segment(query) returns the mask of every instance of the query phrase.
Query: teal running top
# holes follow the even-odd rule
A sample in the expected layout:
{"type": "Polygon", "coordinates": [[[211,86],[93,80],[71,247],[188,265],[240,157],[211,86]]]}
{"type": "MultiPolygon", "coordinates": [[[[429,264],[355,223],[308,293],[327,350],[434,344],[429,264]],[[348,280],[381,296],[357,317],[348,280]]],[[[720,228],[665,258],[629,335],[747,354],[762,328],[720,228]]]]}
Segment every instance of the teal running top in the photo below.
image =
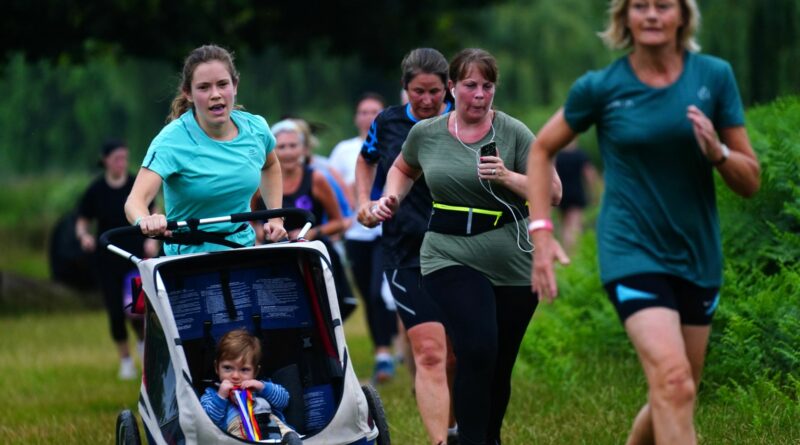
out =
{"type": "MultiPolygon", "coordinates": [[[[262,169],[265,163],[267,154],[274,149],[275,139],[263,117],[238,110],[232,111],[231,116],[240,133],[231,141],[218,141],[210,138],[201,128],[190,110],[164,127],[151,143],[142,165],[162,177],[167,220],[180,221],[192,218],[208,218],[250,211],[249,202],[260,183],[262,169]]],[[[228,247],[208,243],[198,246],[165,244],[164,249],[167,255],[224,250],[228,247]]],[[[248,225],[247,229],[226,237],[231,241],[244,245],[252,245],[256,242],[253,229],[248,225]]],[[[228,233],[234,231],[239,225],[222,223],[202,226],[201,230],[228,233]]]]}
{"type": "Polygon", "coordinates": [[[720,286],[721,280],[722,254],[712,166],[701,152],[686,114],[688,105],[695,105],[712,120],[717,130],[744,125],[743,108],[734,76],[730,64],[718,58],[685,52],[683,72],[673,84],[662,88],[649,87],[637,78],[626,55],[602,70],[590,72],[579,78],[571,88],[564,110],[565,119],[574,132],[582,132],[595,125],[605,171],[605,189],[597,229],[601,278],[604,283],[627,276],[645,273],[665,273],[678,276],[704,287],[720,286]]]}

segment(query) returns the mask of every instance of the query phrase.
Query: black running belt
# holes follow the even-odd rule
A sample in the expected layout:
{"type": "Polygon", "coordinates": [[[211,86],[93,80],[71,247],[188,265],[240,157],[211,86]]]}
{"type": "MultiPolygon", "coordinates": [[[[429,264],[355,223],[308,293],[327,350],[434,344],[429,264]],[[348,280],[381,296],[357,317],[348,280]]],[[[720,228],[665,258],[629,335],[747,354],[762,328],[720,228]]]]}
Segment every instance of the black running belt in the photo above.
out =
{"type": "Polygon", "coordinates": [[[463,236],[471,236],[476,235],[499,228],[508,223],[517,221],[517,217],[513,212],[519,212],[519,219],[527,218],[527,206],[522,211],[513,206],[511,211],[503,210],[483,209],[465,206],[434,202],[432,208],[428,226],[429,231],[445,234],[463,236]]]}

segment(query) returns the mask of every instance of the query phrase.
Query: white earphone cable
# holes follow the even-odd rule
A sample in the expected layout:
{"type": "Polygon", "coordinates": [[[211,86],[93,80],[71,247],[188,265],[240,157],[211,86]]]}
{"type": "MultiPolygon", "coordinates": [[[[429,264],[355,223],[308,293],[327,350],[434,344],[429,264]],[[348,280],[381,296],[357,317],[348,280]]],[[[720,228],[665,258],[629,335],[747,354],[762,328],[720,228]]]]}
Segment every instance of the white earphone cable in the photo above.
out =
{"type": "MultiPolygon", "coordinates": [[[[484,190],[488,192],[493,197],[507,208],[513,217],[516,230],[516,242],[518,249],[524,252],[529,253],[533,252],[535,248],[531,242],[527,227],[524,231],[524,237],[525,241],[530,247],[529,249],[522,246],[520,241],[521,237],[520,220],[524,222],[525,218],[523,212],[501,198],[494,193],[491,185],[491,181],[487,180],[481,180],[479,177],[479,182],[484,190]],[[520,216],[518,220],[516,212],[518,212],[520,216]]],[[[480,166],[480,154],[479,150],[470,147],[460,139],[458,128],[458,118],[454,110],[453,114],[454,118],[454,127],[456,139],[466,149],[474,153],[476,157],[476,166],[480,166]]],[[[493,122],[491,122],[492,135],[489,142],[493,142],[495,138],[496,134],[493,122]]]]}

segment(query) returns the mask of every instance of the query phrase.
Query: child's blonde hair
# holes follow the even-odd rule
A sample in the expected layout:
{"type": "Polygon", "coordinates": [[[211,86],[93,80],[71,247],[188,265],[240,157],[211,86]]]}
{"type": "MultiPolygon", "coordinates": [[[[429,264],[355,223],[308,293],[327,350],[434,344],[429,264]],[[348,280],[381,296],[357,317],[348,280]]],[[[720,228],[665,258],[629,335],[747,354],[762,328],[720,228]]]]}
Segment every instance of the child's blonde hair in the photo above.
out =
{"type": "Polygon", "coordinates": [[[235,360],[242,358],[249,361],[256,368],[260,367],[261,355],[261,345],[259,339],[252,335],[246,329],[236,329],[225,334],[220,340],[217,346],[216,357],[216,363],[226,360],[235,360]]]}

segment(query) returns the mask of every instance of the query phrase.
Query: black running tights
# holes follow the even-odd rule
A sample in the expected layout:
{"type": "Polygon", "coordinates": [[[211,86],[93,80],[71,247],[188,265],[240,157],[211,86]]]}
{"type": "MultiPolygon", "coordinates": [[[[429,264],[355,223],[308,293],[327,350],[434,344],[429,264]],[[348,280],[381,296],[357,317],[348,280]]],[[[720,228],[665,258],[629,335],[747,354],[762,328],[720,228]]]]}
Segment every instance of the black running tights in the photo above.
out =
{"type": "Polygon", "coordinates": [[[494,445],[500,443],[500,432],[511,391],[511,373],[523,338],[538,301],[530,286],[495,286],[482,274],[471,268],[463,266],[451,266],[423,276],[422,282],[426,292],[433,298],[441,310],[448,336],[452,342],[457,362],[453,399],[459,431],[459,444],[464,445],[494,445]]]}
{"type": "MultiPolygon", "coordinates": [[[[123,306],[123,286],[131,286],[125,282],[125,275],[136,267],[129,261],[105,251],[96,252],[96,268],[105,306],[109,319],[109,325],[112,338],[116,342],[127,341],[128,335],[125,322],[126,318],[123,306]]],[[[138,320],[130,322],[138,334],[142,334],[142,322],[138,320]]]]}
{"type": "Polygon", "coordinates": [[[389,347],[393,338],[397,333],[397,316],[395,311],[388,309],[382,295],[383,274],[381,240],[379,238],[372,241],[364,241],[346,240],[345,245],[354,280],[365,304],[365,313],[374,347],[389,347]]]}

